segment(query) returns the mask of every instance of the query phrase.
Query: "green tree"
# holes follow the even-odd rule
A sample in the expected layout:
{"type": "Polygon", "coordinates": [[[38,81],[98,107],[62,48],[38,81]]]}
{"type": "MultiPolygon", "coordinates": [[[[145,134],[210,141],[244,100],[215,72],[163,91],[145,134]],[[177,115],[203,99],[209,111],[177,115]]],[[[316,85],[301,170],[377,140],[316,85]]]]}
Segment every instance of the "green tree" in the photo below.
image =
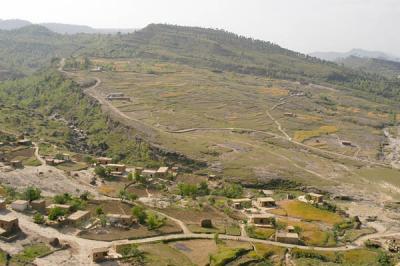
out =
{"type": "Polygon", "coordinates": [[[136,206],[132,208],[132,213],[138,220],[140,224],[144,224],[146,222],[147,214],[142,206],[136,206]]]}
{"type": "Polygon", "coordinates": [[[100,206],[96,208],[95,211],[96,215],[99,216],[103,214],[104,214],[104,211],[103,210],[100,206]]]}
{"type": "Polygon", "coordinates": [[[24,199],[30,201],[36,200],[40,198],[41,196],[41,190],[39,188],[31,187],[31,186],[26,188],[23,194],[24,199]]]}
{"type": "Polygon", "coordinates": [[[129,181],[133,181],[133,177],[134,178],[132,173],[130,172],[127,177],[127,178],[129,181]]]}

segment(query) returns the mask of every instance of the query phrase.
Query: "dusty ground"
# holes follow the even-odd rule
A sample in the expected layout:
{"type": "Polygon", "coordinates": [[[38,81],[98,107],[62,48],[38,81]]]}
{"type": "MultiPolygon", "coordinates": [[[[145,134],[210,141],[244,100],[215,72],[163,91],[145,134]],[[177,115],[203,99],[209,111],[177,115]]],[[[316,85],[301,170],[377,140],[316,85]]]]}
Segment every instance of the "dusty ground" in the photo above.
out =
{"type": "Polygon", "coordinates": [[[80,182],[78,178],[67,176],[63,171],[51,166],[42,165],[38,167],[25,167],[22,169],[18,169],[8,172],[0,171],[0,183],[22,189],[32,185],[40,188],[45,196],[53,196],[53,195],[67,192],[76,195],[86,191],[98,196],[98,194],[94,187],[90,186],[84,182],[80,182]]]}

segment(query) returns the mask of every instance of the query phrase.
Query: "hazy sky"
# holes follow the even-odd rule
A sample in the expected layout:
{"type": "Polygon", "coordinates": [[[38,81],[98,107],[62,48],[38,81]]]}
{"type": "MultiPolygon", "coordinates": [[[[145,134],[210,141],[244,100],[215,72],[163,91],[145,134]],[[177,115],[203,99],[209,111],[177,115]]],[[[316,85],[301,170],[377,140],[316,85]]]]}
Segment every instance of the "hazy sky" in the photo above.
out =
{"type": "Polygon", "coordinates": [[[274,42],[284,47],[307,53],[314,51],[344,51],[354,48],[362,48],[372,50],[379,50],[400,55],[400,0],[195,0],[42,0],[1,0],[0,18],[4,19],[17,18],[26,19],[36,23],[41,22],[54,22],[89,25],[94,27],[119,28],[140,28],[150,23],[166,23],[221,28],[243,35],[274,42]]]}

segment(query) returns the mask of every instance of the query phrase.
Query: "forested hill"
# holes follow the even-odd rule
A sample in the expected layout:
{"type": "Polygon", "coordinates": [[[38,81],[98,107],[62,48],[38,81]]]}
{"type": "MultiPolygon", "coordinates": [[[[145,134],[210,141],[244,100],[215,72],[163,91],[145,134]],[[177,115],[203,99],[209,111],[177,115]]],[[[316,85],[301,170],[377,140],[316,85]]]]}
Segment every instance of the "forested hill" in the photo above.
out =
{"type": "Polygon", "coordinates": [[[112,35],[88,34],[62,35],[56,34],[41,26],[30,26],[11,31],[0,31],[0,67],[16,70],[27,73],[32,69],[37,69],[50,63],[52,58],[84,55],[113,58],[145,58],[184,64],[211,69],[215,71],[228,71],[283,79],[304,80],[316,83],[328,83],[360,91],[365,91],[390,98],[400,98],[400,85],[398,80],[390,80],[385,77],[341,66],[335,63],[324,61],[285,49],[273,43],[247,38],[221,30],[187,27],[159,24],[152,24],[136,33],[112,35]]]}

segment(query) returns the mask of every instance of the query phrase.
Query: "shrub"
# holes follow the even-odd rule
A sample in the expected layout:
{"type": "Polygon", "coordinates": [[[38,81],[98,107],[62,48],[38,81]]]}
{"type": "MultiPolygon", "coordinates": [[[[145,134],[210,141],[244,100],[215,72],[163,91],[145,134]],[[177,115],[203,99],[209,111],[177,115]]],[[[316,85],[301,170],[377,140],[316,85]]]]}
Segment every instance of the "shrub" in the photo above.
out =
{"type": "Polygon", "coordinates": [[[164,217],[160,217],[156,214],[151,212],[147,214],[146,223],[149,230],[153,230],[158,228],[164,225],[166,220],[166,218],[164,217]]]}
{"type": "Polygon", "coordinates": [[[65,215],[65,211],[62,209],[58,207],[56,207],[51,209],[50,210],[48,215],[48,219],[53,221],[60,217],[64,216],[65,215]]]}
{"type": "Polygon", "coordinates": [[[96,215],[99,216],[103,214],[104,214],[104,212],[102,208],[101,207],[97,207],[95,210],[96,215]]]}
{"type": "Polygon", "coordinates": [[[36,213],[33,217],[33,219],[34,223],[39,224],[43,224],[45,220],[43,215],[39,213],[36,213]]]}
{"type": "Polygon", "coordinates": [[[142,224],[144,224],[145,223],[147,218],[147,214],[142,206],[136,206],[132,208],[132,214],[137,218],[139,223],[142,224]]]}

